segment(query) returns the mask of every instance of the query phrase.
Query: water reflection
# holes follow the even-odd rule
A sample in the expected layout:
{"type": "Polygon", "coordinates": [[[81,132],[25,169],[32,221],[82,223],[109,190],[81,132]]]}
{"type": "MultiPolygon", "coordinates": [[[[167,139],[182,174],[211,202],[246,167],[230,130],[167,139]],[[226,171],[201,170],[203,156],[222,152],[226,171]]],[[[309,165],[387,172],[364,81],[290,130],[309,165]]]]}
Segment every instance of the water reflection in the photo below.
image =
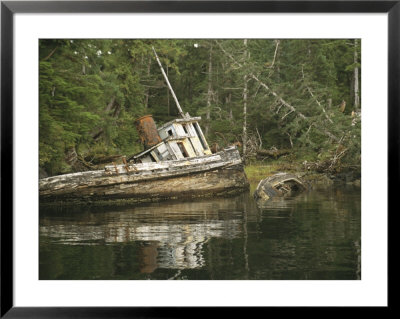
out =
{"type": "Polygon", "coordinates": [[[342,187],[310,191],[293,198],[274,198],[260,209],[250,194],[243,194],[237,197],[200,200],[189,202],[173,202],[155,203],[144,206],[105,208],[80,208],[40,209],[39,229],[40,233],[39,279],[272,279],[277,280],[292,279],[361,279],[361,201],[359,188],[342,187]]]}
{"type": "Polygon", "coordinates": [[[201,268],[205,265],[204,252],[204,245],[211,238],[222,238],[231,240],[242,236],[244,217],[244,200],[241,196],[234,198],[222,198],[203,201],[188,202],[162,203],[152,204],[145,207],[133,207],[103,212],[90,207],[83,211],[60,210],[56,214],[52,211],[43,211],[40,220],[40,235],[47,238],[54,243],[66,245],[106,245],[118,243],[145,242],[140,248],[140,254],[142,262],[141,272],[150,273],[158,268],[187,269],[201,268]]]}

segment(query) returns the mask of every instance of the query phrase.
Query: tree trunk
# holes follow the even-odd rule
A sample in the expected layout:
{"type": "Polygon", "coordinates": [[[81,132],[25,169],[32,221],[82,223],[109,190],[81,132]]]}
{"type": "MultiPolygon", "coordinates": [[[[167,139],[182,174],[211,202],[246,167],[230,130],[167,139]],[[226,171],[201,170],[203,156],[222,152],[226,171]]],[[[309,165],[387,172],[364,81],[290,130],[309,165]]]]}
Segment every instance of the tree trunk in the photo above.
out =
{"type": "Polygon", "coordinates": [[[208,137],[210,122],[211,103],[212,95],[212,48],[213,50],[212,43],[210,47],[209,57],[208,76],[208,83],[207,102],[206,121],[205,129],[205,133],[206,137],[208,137]]]}
{"type": "Polygon", "coordinates": [[[327,107],[328,110],[331,110],[332,106],[332,100],[330,97],[327,101],[328,106],[327,107]]]}
{"type": "MultiPolygon", "coordinates": [[[[359,70],[358,66],[355,66],[354,71],[354,105],[355,111],[358,111],[360,107],[359,85],[359,70]]],[[[357,52],[358,46],[358,41],[356,38],[354,41],[354,64],[358,64],[358,50],[357,52]]]]}
{"type": "MultiPolygon", "coordinates": [[[[247,83],[248,81],[248,77],[246,73],[244,76],[243,102],[243,135],[242,139],[243,149],[243,157],[245,160],[247,149],[246,145],[247,143],[247,103],[248,87],[247,83]]],[[[247,57],[247,39],[244,39],[244,43],[245,49],[244,53],[245,59],[244,65],[245,65],[247,57]]]]}
{"type": "MultiPolygon", "coordinates": [[[[150,87],[146,87],[145,100],[145,109],[149,108],[148,107],[149,98],[150,92],[150,87]]],[[[150,55],[149,58],[147,66],[147,77],[149,80],[150,76],[151,66],[151,61],[152,57],[150,55]]]]}

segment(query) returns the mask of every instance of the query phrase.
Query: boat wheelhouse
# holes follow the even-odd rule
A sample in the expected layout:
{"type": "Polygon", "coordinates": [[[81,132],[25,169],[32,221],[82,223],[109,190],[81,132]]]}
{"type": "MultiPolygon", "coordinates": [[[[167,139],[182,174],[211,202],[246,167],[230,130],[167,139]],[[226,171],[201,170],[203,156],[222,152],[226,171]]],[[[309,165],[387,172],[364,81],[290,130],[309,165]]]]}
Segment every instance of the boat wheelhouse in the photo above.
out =
{"type": "Polygon", "coordinates": [[[128,158],[129,162],[139,163],[167,161],[202,156],[212,154],[199,124],[201,117],[191,117],[187,115],[183,118],[175,119],[166,123],[157,129],[151,115],[147,115],[138,119],[136,123],[142,142],[146,149],[139,153],[128,158]]]}

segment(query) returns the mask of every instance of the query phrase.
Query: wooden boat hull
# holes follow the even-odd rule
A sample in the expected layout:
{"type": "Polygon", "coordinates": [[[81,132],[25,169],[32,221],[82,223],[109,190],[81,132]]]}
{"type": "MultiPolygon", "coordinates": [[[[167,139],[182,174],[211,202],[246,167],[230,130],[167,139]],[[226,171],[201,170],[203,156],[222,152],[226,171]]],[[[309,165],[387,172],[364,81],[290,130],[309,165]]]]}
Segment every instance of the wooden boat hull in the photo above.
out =
{"type": "Polygon", "coordinates": [[[76,202],[91,203],[104,203],[111,200],[123,200],[129,202],[136,202],[157,201],[174,198],[217,196],[240,193],[248,189],[249,184],[243,168],[239,153],[236,148],[228,148],[221,152],[207,156],[155,163],[149,163],[112,166],[108,166],[103,170],[86,172],[56,176],[40,180],[39,185],[39,198],[41,204],[48,203],[76,202]]]}
{"type": "Polygon", "coordinates": [[[287,196],[294,195],[303,191],[307,188],[303,181],[295,175],[287,173],[278,173],[268,177],[260,181],[254,193],[254,198],[260,203],[268,201],[271,197],[282,197],[287,196]]]}

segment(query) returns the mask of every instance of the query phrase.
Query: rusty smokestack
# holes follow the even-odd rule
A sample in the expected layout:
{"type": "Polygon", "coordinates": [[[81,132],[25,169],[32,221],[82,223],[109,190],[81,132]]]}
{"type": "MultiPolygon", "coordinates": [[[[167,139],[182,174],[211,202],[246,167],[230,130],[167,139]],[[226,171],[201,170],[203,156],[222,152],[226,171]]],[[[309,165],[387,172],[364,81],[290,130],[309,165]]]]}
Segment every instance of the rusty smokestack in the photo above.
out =
{"type": "Polygon", "coordinates": [[[152,117],[152,115],[146,115],[139,118],[135,121],[136,128],[139,134],[140,139],[142,144],[143,144],[145,149],[147,149],[161,142],[162,141],[158,133],[158,131],[155,123],[152,117]]]}

